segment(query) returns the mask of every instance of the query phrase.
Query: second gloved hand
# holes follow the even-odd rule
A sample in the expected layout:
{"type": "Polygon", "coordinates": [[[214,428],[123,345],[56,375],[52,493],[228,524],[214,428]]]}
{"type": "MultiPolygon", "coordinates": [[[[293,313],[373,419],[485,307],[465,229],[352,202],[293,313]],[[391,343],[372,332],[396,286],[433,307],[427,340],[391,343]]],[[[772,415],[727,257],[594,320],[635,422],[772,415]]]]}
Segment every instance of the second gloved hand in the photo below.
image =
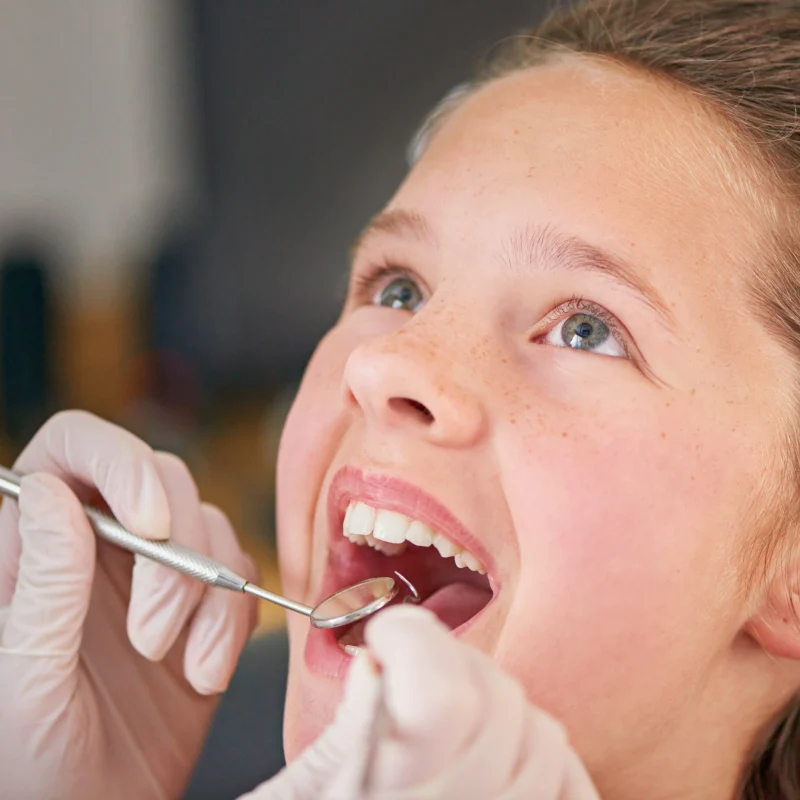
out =
{"type": "Polygon", "coordinates": [[[485,655],[456,639],[433,615],[423,609],[402,606],[383,611],[366,627],[366,640],[371,656],[382,666],[379,676],[365,655],[359,655],[348,679],[345,697],[334,722],[312,746],[278,776],[248,796],[252,800],[357,800],[415,800],[458,797],[491,800],[598,800],[598,796],[580,760],[570,746],[563,727],[527,700],[520,685],[485,655]],[[381,705],[385,713],[384,724],[374,724],[381,705]],[[371,754],[371,764],[364,765],[365,754],[371,754]]]}

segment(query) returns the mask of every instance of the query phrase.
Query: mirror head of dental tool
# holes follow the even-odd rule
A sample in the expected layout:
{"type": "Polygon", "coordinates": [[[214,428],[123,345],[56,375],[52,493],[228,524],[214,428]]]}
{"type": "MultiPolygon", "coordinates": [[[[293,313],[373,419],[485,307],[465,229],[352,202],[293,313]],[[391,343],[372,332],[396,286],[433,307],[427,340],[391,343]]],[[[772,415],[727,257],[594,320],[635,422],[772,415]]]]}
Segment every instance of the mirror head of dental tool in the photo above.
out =
{"type": "Polygon", "coordinates": [[[324,600],[315,607],[311,615],[311,624],[318,628],[334,628],[349,624],[370,616],[384,607],[397,595],[398,585],[392,577],[379,577],[366,580],[340,590],[324,600]]]}
{"type": "MultiPolygon", "coordinates": [[[[351,624],[370,616],[388,605],[398,594],[398,584],[392,577],[377,577],[367,579],[338,591],[322,601],[313,608],[306,607],[296,604],[290,609],[308,615],[314,628],[329,629],[351,624]]],[[[394,573],[406,586],[410,593],[402,602],[420,602],[419,594],[413,585],[399,572],[394,573]]],[[[274,600],[274,595],[252,584],[247,584],[243,590],[263,599],[274,600]]]]}

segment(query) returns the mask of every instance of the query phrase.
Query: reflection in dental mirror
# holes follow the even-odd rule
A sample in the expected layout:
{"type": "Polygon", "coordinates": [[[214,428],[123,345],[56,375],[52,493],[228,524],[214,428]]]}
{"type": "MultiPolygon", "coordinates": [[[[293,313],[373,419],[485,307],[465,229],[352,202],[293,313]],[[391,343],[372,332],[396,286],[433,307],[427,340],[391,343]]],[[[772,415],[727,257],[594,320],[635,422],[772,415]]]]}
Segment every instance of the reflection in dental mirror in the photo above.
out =
{"type": "Polygon", "coordinates": [[[383,578],[371,578],[336,592],[316,606],[310,616],[313,627],[321,628],[334,628],[355,622],[376,612],[384,607],[397,595],[398,587],[393,578],[385,577],[383,578]]]}

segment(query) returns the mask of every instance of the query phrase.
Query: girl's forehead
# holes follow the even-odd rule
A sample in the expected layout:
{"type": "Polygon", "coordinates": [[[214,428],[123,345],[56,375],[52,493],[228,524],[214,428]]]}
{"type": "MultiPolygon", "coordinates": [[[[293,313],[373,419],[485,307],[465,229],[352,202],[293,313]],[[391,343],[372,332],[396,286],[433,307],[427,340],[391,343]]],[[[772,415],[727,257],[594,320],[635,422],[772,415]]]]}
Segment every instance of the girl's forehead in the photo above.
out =
{"type": "MultiPolygon", "coordinates": [[[[475,246],[474,238],[488,242],[526,225],[552,225],[588,239],[655,268],[659,263],[672,272],[683,263],[697,279],[697,264],[702,264],[704,291],[732,288],[733,266],[748,263],[763,229],[757,214],[737,190],[736,171],[747,173],[724,128],[687,92],[623,68],[576,59],[534,68],[490,82],[468,97],[445,118],[391,204],[418,212],[447,239],[448,230],[467,247],[475,246]]],[[[746,269],[736,271],[745,280],[746,269]]]]}
{"type": "Polygon", "coordinates": [[[422,158],[435,154],[437,162],[472,160],[469,171],[475,177],[484,163],[496,172],[504,161],[509,166],[503,176],[536,179],[535,171],[542,172],[549,166],[568,176],[578,173],[584,180],[601,178],[614,186],[625,180],[644,195],[660,194],[666,206],[668,200],[659,190],[683,186],[678,195],[683,203],[702,199],[723,202],[738,186],[741,175],[750,172],[723,121],[706,104],[677,85],[608,62],[597,63],[586,57],[575,57],[523,70],[489,82],[467,96],[442,122],[422,158]],[[535,170],[522,173],[517,168],[523,164],[535,170]]]}

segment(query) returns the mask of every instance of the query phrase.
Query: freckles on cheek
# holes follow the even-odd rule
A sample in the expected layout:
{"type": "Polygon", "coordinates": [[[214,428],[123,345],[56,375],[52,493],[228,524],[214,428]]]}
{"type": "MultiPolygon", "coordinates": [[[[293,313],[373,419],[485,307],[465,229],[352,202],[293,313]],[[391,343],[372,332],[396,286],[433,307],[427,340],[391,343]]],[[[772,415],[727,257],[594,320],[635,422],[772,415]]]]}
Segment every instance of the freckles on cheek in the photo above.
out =
{"type": "Polygon", "coordinates": [[[506,489],[519,540],[522,579],[543,604],[568,605],[591,618],[663,612],[668,603],[690,603],[693,571],[713,568],[718,548],[711,527],[721,530],[715,502],[709,503],[708,494],[717,479],[701,477],[704,470],[691,455],[689,443],[664,439],[658,426],[653,434],[653,431],[607,429],[591,436],[572,428],[543,433],[524,442],[516,458],[526,467],[515,471],[506,489]]]}

